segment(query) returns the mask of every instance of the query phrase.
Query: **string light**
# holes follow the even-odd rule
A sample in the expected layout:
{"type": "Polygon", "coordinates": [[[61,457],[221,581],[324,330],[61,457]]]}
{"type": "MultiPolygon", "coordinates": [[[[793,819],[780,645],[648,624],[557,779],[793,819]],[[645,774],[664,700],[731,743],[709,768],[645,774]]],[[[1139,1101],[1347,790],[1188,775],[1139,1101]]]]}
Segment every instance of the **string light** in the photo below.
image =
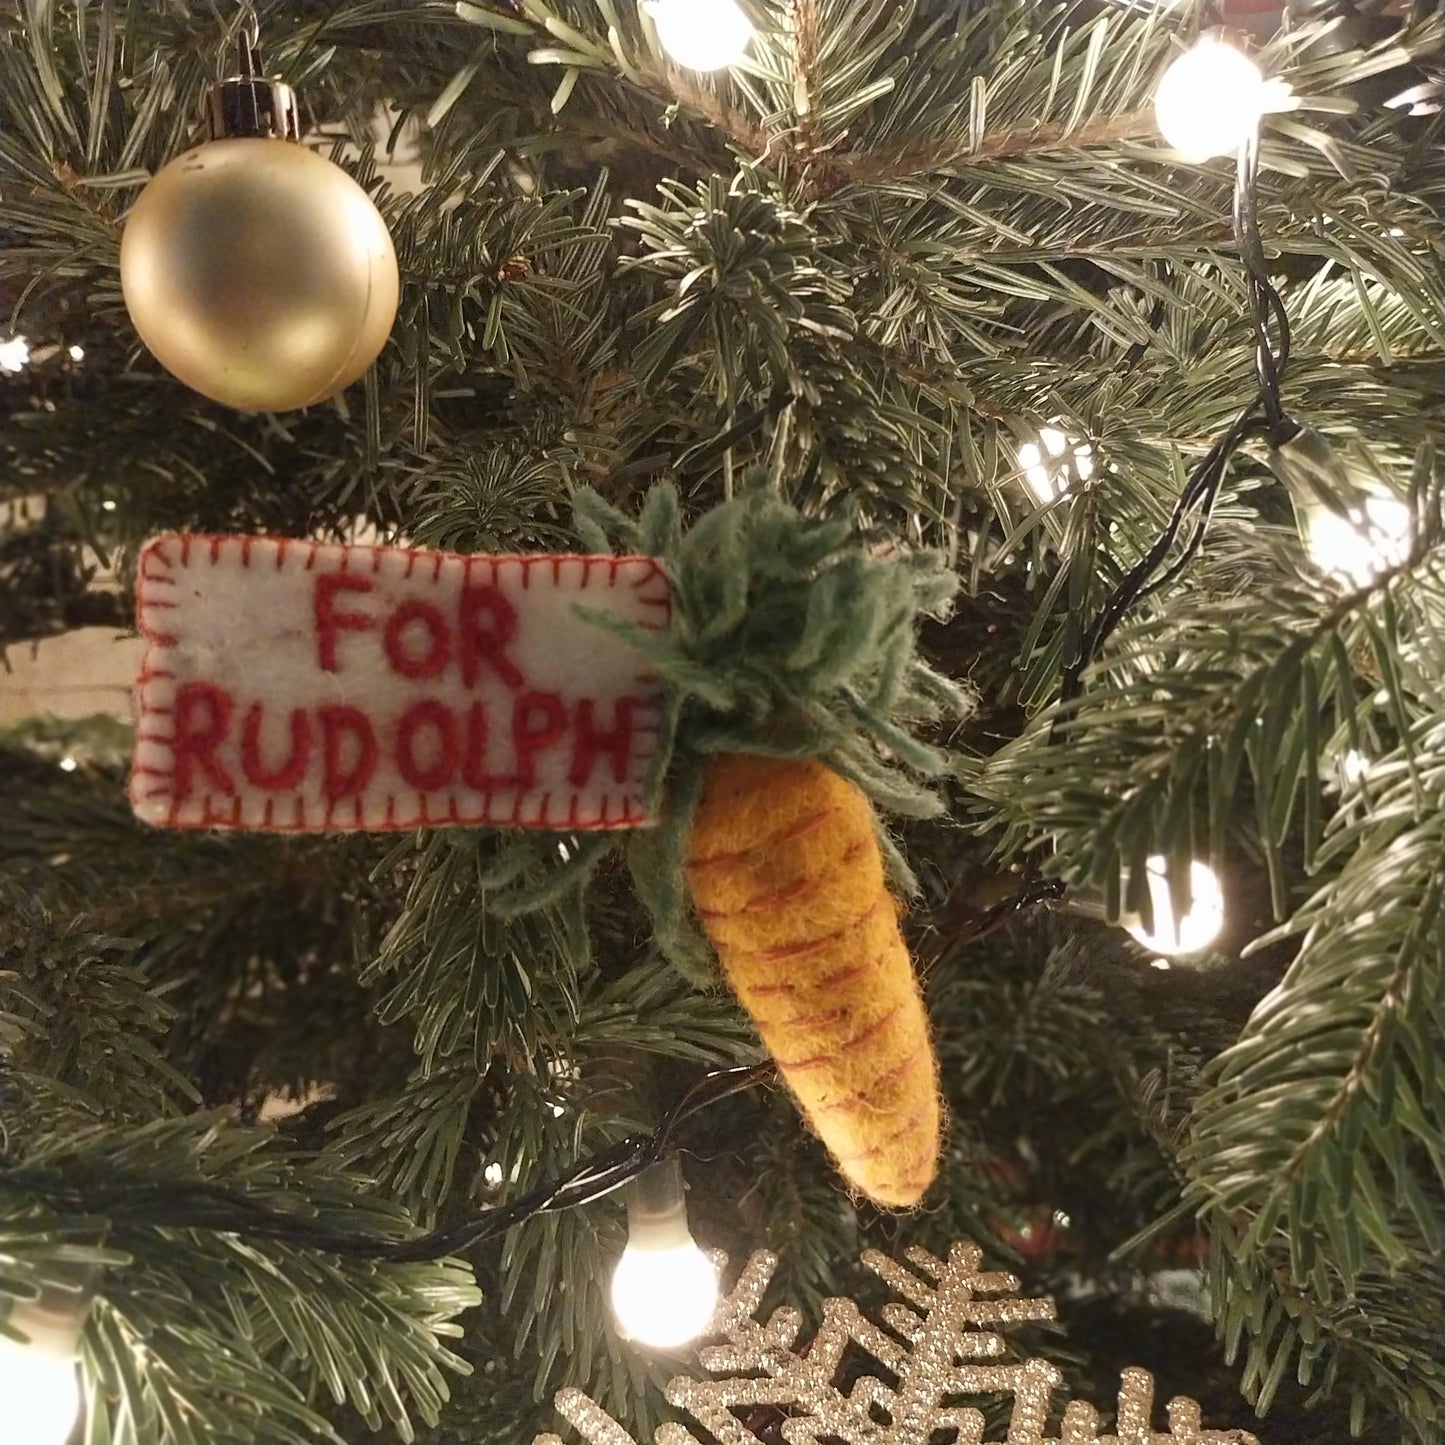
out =
{"type": "Polygon", "coordinates": [[[1089,443],[1071,439],[1063,430],[1051,425],[1040,429],[1038,442],[1023,443],[1018,450],[1018,460],[1026,482],[1042,503],[1052,502],[1068,491],[1075,482],[1087,482],[1094,474],[1093,452],[1089,443]]]}
{"type": "Polygon", "coordinates": [[[13,1445],[66,1445],[80,1412],[81,1398],[74,1360],[44,1357],[7,1339],[0,1339],[0,1394],[6,1421],[6,1438],[13,1445]]]}
{"type": "Polygon", "coordinates": [[[1216,35],[1205,35],[1169,65],[1160,81],[1155,102],[1157,124],[1166,142],[1192,164],[1234,153],[1257,132],[1262,117],[1270,107],[1270,91],[1258,66],[1246,54],[1216,35]]]}
{"type": "Polygon", "coordinates": [[[654,1348],[678,1348],[704,1333],[716,1310],[719,1293],[716,1267],[694,1241],[688,1226],[682,1174],[678,1156],[669,1155],[635,1181],[628,1200],[629,1238],[612,1279],[611,1298],[617,1322],[626,1337],[654,1348]]]}
{"type": "Polygon", "coordinates": [[[0,1399],[7,1445],[66,1445],[81,1413],[81,1394],[76,1362],[76,1351],[88,1304],[80,1297],[49,1290],[35,1301],[19,1301],[12,1307],[6,1321],[8,1327],[26,1336],[26,1343],[0,1335],[0,1399]]]}
{"type": "Polygon", "coordinates": [[[715,71],[735,64],[743,59],[754,34],[752,23],[735,0],[653,0],[651,15],[660,43],[669,56],[680,65],[700,71],[715,71]]]}
{"type": "Polygon", "coordinates": [[[71,360],[78,362],[84,359],[85,352],[83,347],[77,344],[71,344],[68,349],[68,354],[71,360]]]}
{"type": "Polygon", "coordinates": [[[1398,498],[1380,495],[1366,498],[1360,506],[1344,516],[1322,509],[1309,518],[1305,540],[1311,560],[1323,571],[1358,588],[1365,588],[1409,557],[1413,534],[1413,518],[1409,507],[1398,498]]]}
{"type": "Polygon", "coordinates": [[[30,348],[26,336],[18,335],[0,340],[0,372],[8,374],[17,374],[28,366],[31,358],[30,348]]]}
{"type": "Polygon", "coordinates": [[[1367,471],[1363,456],[1351,467],[1314,428],[1304,427],[1270,453],[1271,466],[1290,492],[1301,536],[1312,563],[1342,583],[1363,589],[1408,559],[1414,543],[1415,526],[1412,509],[1367,471]]]}
{"type": "Polygon", "coordinates": [[[1184,956],[1201,952],[1210,946],[1221,932],[1224,920],[1223,892],[1217,876],[1207,865],[1197,860],[1190,862],[1188,906],[1182,917],[1177,916],[1169,880],[1167,860],[1157,854],[1146,861],[1147,882],[1153,918],[1152,926],[1146,927],[1141,916],[1133,915],[1121,920],[1129,933],[1144,947],[1157,954],[1167,956],[1184,956]]]}
{"type": "Polygon", "coordinates": [[[72,756],[66,755],[60,761],[59,766],[63,771],[72,772],[78,768],[78,761],[72,756]]]}

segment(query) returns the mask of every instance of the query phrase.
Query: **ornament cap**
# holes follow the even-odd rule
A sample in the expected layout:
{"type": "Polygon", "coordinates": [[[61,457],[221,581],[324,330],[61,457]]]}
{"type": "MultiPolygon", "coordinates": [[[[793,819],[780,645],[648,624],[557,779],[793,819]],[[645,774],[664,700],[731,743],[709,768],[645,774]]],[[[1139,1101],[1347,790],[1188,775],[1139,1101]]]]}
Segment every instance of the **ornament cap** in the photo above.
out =
{"type": "Polygon", "coordinates": [[[300,112],[295,91],[288,84],[259,74],[255,35],[243,27],[238,42],[238,73],[219,81],[206,96],[206,114],[209,139],[254,138],[300,141],[300,112]]]}

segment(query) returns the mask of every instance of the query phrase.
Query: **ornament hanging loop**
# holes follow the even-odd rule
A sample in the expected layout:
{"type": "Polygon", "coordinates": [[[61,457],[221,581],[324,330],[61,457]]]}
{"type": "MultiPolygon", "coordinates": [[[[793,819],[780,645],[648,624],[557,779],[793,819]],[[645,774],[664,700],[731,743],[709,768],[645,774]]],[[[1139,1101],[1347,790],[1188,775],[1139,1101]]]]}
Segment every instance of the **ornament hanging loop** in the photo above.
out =
{"type": "Polygon", "coordinates": [[[259,16],[253,4],[244,4],[237,36],[238,74],[242,79],[254,79],[258,74],[258,55],[260,36],[259,16]]]}
{"type": "Polygon", "coordinates": [[[246,3],[242,8],[236,43],[236,73],[224,79],[211,89],[205,102],[209,139],[259,138],[300,141],[299,107],[293,88],[278,80],[267,79],[261,72],[259,57],[259,16],[254,4],[246,3]]]}

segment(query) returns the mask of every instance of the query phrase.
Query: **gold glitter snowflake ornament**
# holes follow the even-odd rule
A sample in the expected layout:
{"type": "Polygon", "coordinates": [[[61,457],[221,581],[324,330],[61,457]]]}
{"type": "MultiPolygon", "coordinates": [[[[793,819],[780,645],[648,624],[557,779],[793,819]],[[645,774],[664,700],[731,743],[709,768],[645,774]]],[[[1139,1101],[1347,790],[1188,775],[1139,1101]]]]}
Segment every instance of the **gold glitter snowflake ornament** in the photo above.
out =
{"type": "MultiPolygon", "coordinates": [[[[1013,1397],[1005,1445],[1259,1445],[1247,1432],[1203,1430],[1198,1405],[1183,1397],[1169,1402],[1167,1432],[1153,1429],[1153,1379],[1144,1370],[1126,1370],[1120,1387],[1115,1434],[1102,1434],[1099,1413],[1079,1400],[1066,1406],[1059,1435],[1045,1435],[1052,1399],[1062,1377],[1054,1366],[1041,1358],[1007,1364],[1004,1338],[993,1328],[1054,1317],[1050,1301],[1016,1299],[1019,1281],[1006,1273],[980,1271],[981,1251],[971,1244],[955,1244],[946,1263],[922,1249],[907,1250],[907,1266],[871,1250],[862,1259],[904,1302],[883,1307],[884,1329],[867,1318],[852,1300],[829,1299],[811,1345],[797,1347],[804,1320],[797,1309],[779,1308],[765,1324],[755,1318],[778,1262],[772,1253],[755,1254],[713,1320],[709,1334],[727,1341],[701,1350],[701,1362],[713,1379],[673,1379],[665,1393],[718,1445],[757,1445],[761,1437],[745,1422],[767,1408],[787,1445],[928,1445],[938,1431],[954,1431],[957,1445],[982,1445],[986,1422],[981,1410],[959,1401],[983,1395],[1013,1397]],[[865,1373],[845,1395],[837,1386],[844,1355],[856,1348],[877,1362],[896,1386],[865,1373]]],[[[589,1445],[637,1445],[631,1434],[578,1390],[563,1390],[555,1400],[559,1412],[589,1445]]],[[[699,1437],[679,1423],[660,1426],[654,1445],[700,1445],[699,1437]]],[[[558,1436],[539,1435],[533,1445],[564,1445],[558,1436]]]]}

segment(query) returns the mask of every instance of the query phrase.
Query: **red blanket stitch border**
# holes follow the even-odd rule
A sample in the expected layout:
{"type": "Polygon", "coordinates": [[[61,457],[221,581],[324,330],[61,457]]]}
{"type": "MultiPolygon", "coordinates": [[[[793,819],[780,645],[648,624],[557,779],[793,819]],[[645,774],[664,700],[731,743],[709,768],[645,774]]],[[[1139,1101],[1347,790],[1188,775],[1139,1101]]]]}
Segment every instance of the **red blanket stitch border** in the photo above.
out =
{"type": "MultiPolygon", "coordinates": [[[[138,814],[152,812],[155,799],[172,796],[172,770],[142,763],[142,744],[166,747],[175,740],[171,732],[176,674],[165,666],[167,653],[182,641],[165,615],[179,606],[164,590],[179,585],[173,571],[198,564],[217,566],[228,549],[238,549],[243,568],[270,555],[278,572],[285,567],[288,554],[305,553],[304,569],[313,570],[320,554],[340,553],[340,572],[350,571],[356,560],[368,555],[372,574],[379,573],[387,555],[406,556],[405,578],[429,561],[434,582],[448,561],[468,569],[489,568],[495,584],[502,563],[521,566],[523,587],[529,587],[533,568],[550,566],[556,582],[565,563],[583,563],[582,588],[594,586],[593,573],[605,571],[607,587],[616,588],[620,575],[647,568],[630,586],[635,593],[661,580],[662,588],[635,600],[658,613],[654,621],[637,623],[651,631],[665,632],[671,621],[671,587],[661,562],[651,557],[572,554],[468,555],[396,547],[303,541],[284,538],[172,533],[150,539],[138,556],[137,625],[147,644],[137,687],[138,711],[135,757],[130,778],[130,799],[138,814]]],[[[245,799],[237,795],[226,811],[217,811],[208,792],[199,817],[181,817],[181,803],[173,798],[164,825],[176,829],[250,829],[280,833],[309,833],[329,830],[402,831],[427,826],[523,827],[578,832],[635,828],[652,822],[639,797],[626,797],[614,817],[605,793],[597,817],[580,816],[578,794],[572,794],[565,817],[552,818],[550,789],[536,788],[509,791],[514,803],[506,816],[494,813],[495,796],[487,795],[482,812],[463,817],[454,794],[441,815],[431,814],[426,793],[415,793],[416,816],[398,817],[398,794],[387,795],[381,819],[366,821],[374,803],[359,796],[328,804],[324,822],[307,818],[305,799],[294,797],[292,822],[277,820],[275,799],[267,798],[262,823],[245,822],[245,799]],[[337,820],[338,808],[354,814],[351,823],[337,820]],[[540,805],[529,819],[526,807],[540,796],[540,805]]],[[[633,681],[652,692],[637,704],[653,713],[654,721],[636,723],[635,732],[653,738],[651,749],[635,758],[644,775],[656,754],[664,708],[656,676],[643,671],[633,681]]]]}

